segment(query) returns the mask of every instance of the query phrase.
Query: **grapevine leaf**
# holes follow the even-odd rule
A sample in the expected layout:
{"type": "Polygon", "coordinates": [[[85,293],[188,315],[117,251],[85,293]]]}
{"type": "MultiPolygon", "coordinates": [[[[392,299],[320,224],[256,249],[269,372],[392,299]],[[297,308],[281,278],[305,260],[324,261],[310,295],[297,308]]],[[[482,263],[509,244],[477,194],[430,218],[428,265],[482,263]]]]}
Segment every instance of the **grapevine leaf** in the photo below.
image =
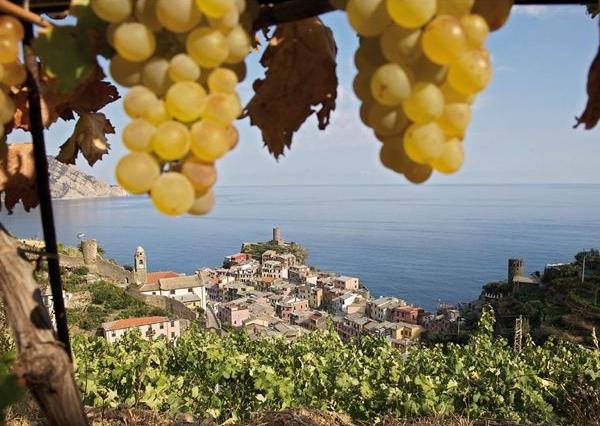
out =
{"type": "Polygon", "coordinates": [[[115,133],[115,129],[103,113],[83,113],[80,116],[73,133],[69,139],[61,146],[57,159],[62,162],[68,164],[75,164],[75,161],[80,151],[87,160],[90,166],[107,154],[110,147],[107,141],[106,134],[111,133],[115,133]]]}
{"type": "Polygon", "coordinates": [[[587,88],[588,99],[586,107],[581,116],[577,118],[577,121],[574,127],[578,127],[580,124],[584,124],[587,130],[594,128],[600,119],[600,47],[590,67],[588,75],[587,88]]]}
{"type": "Polygon", "coordinates": [[[0,195],[4,192],[4,204],[10,214],[16,204],[21,201],[26,211],[38,205],[38,199],[36,189],[36,182],[35,167],[32,144],[9,144],[6,157],[0,160],[0,195]]]}
{"type": "Polygon", "coordinates": [[[279,25],[261,59],[261,64],[267,69],[265,78],[256,80],[254,84],[255,94],[247,106],[244,115],[250,116],[251,124],[261,128],[264,143],[276,158],[283,154],[286,147],[290,148],[294,134],[311,114],[317,113],[319,129],[324,130],[329,123],[330,114],[334,110],[337,95],[336,56],[337,50],[332,31],[317,17],[279,25]],[[320,106],[318,112],[314,107],[320,106]]]}

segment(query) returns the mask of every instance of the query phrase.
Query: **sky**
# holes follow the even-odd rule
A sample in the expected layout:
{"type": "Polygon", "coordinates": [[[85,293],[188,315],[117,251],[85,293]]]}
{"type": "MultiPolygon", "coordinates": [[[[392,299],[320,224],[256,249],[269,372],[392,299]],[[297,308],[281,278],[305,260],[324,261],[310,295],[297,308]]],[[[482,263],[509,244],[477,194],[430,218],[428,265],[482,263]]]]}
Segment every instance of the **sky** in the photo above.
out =
{"type": "MultiPolygon", "coordinates": [[[[489,87],[478,97],[473,109],[473,118],[465,140],[466,159],[462,169],[452,176],[436,174],[428,181],[433,184],[575,183],[600,184],[600,128],[590,131],[572,128],[576,118],[585,108],[587,71],[598,48],[598,21],[590,19],[582,6],[517,6],[505,27],[491,34],[487,44],[493,59],[494,77],[489,87]]],[[[217,163],[219,178],[217,185],[322,184],[407,184],[405,178],[381,166],[378,155],[380,144],[360,120],[358,113],[360,103],[352,91],[352,81],[356,73],[353,58],[358,42],[343,13],[335,12],[323,16],[324,23],[332,28],[338,47],[338,73],[339,81],[337,107],[332,114],[330,126],[324,131],[318,131],[316,117],[311,116],[294,138],[292,149],[276,162],[263,145],[259,129],[250,126],[248,119],[236,122],[241,135],[239,147],[217,163]]],[[[109,135],[110,153],[91,169],[81,155],[76,164],[86,172],[114,184],[114,165],[127,152],[120,141],[119,132],[128,122],[119,100],[103,110],[117,128],[117,135],[109,135]]],[[[56,124],[46,133],[47,151],[55,156],[59,147],[69,136],[75,124],[71,121],[56,124]]],[[[252,97],[252,81],[263,76],[264,71],[258,63],[261,52],[251,54],[247,60],[249,70],[247,79],[239,86],[244,104],[252,97]]],[[[28,137],[25,133],[15,132],[8,140],[26,142],[28,137]]]]}

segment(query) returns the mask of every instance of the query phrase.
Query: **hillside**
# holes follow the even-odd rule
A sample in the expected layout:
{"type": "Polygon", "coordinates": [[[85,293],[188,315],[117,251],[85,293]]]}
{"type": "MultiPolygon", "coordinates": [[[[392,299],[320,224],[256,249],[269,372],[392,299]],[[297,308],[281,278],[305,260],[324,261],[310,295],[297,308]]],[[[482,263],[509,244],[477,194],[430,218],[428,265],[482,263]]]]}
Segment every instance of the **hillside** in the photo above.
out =
{"type": "Polygon", "coordinates": [[[119,197],[126,196],[126,192],[116,185],[110,185],[101,181],[94,177],[86,174],[73,165],[69,165],[59,162],[53,156],[48,156],[49,168],[49,173],[52,197],[56,199],[71,199],[94,198],[119,197]]]}

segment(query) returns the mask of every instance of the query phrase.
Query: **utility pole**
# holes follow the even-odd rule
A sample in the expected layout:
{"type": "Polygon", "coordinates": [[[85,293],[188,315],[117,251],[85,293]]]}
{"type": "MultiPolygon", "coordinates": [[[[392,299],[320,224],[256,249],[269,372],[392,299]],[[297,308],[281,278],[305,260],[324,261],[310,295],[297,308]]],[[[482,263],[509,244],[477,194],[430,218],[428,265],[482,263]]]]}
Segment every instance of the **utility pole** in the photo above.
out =
{"type": "Polygon", "coordinates": [[[521,314],[519,317],[515,319],[514,345],[514,352],[518,354],[522,351],[523,326],[523,318],[521,314]]]}

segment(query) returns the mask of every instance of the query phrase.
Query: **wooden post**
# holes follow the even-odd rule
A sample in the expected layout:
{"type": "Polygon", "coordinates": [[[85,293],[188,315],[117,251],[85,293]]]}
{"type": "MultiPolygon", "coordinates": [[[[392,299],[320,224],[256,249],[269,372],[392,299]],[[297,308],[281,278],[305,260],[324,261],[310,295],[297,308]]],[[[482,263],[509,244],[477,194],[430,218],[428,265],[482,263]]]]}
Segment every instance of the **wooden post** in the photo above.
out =
{"type": "Polygon", "coordinates": [[[15,369],[17,374],[25,383],[47,417],[50,424],[58,426],[68,425],[77,426],[88,425],[80,395],[74,380],[72,364],[62,344],[56,340],[48,314],[42,302],[40,289],[33,277],[33,267],[20,252],[15,242],[4,229],[0,229],[0,293],[5,305],[8,321],[13,331],[18,352],[18,358],[15,369]]]}

